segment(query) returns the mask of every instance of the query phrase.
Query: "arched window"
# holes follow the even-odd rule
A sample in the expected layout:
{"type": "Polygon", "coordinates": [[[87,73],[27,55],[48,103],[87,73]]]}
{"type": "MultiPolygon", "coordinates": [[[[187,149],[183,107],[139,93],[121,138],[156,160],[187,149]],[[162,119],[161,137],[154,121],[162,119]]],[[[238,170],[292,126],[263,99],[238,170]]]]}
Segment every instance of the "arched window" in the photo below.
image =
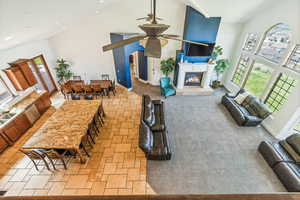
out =
{"type": "Polygon", "coordinates": [[[286,51],[290,43],[292,34],[290,26],[286,24],[280,23],[270,28],[266,33],[263,41],[257,54],[273,62],[278,63],[280,62],[286,51]]]}

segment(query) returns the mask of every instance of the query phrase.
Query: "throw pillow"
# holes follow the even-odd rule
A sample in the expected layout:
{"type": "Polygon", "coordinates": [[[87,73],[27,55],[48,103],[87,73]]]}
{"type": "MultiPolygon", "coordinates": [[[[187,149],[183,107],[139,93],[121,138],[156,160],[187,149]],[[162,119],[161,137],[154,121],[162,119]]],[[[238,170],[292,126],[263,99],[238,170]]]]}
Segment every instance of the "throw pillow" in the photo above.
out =
{"type": "Polygon", "coordinates": [[[234,98],[235,102],[241,105],[247,97],[249,95],[246,91],[245,93],[241,93],[236,97],[234,98]]]}

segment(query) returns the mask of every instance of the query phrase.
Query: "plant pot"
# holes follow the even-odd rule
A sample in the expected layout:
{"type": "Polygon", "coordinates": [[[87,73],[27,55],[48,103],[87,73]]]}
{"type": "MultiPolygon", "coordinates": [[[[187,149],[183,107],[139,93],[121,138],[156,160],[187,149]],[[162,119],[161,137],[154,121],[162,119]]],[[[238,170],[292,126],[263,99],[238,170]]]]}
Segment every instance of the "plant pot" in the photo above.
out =
{"type": "Polygon", "coordinates": [[[221,86],[221,81],[218,81],[216,80],[212,82],[212,87],[215,88],[220,88],[221,86]]]}

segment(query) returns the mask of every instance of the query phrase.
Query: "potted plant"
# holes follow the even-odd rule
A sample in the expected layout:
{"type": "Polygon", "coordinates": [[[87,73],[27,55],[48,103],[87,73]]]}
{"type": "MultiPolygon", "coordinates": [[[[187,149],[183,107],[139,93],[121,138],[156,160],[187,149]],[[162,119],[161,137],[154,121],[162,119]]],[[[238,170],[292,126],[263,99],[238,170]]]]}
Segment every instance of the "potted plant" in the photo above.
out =
{"type": "Polygon", "coordinates": [[[221,82],[220,79],[221,75],[225,72],[226,69],[230,67],[230,64],[228,59],[219,59],[221,60],[217,60],[216,63],[214,70],[216,71],[217,76],[217,80],[213,81],[212,86],[214,88],[219,88],[221,86],[221,82]]]}
{"type": "Polygon", "coordinates": [[[160,79],[160,85],[162,97],[163,95],[166,99],[166,97],[171,96],[176,94],[176,90],[175,89],[170,83],[170,78],[168,77],[170,73],[174,71],[175,67],[175,63],[176,63],[174,59],[172,58],[168,58],[170,59],[163,60],[162,59],[160,68],[162,72],[165,76],[160,79]]]}
{"type": "Polygon", "coordinates": [[[73,75],[73,72],[70,71],[70,64],[68,64],[66,60],[62,59],[58,59],[57,62],[57,67],[55,67],[56,77],[57,75],[58,81],[59,83],[63,83],[70,79],[73,75]]]}
{"type": "Polygon", "coordinates": [[[230,67],[230,64],[228,59],[218,59],[219,56],[223,55],[223,48],[221,46],[217,45],[214,49],[212,55],[213,62],[216,64],[214,69],[217,75],[217,80],[214,80],[212,83],[212,87],[214,88],[218,88],[222,85],[221,84],[220,78],[223,73],[224,73],[226,69],[230,67]]]}
{"type": "Polygon", "coordinates": [[[172,58],[168,58],[170,59],[162,60],[161,62],[161,66],[160,68],[163,74],[167,77],[168,77],[171,72],[173,72],[173,71],[175,67],[175,60],[172,58]]]}

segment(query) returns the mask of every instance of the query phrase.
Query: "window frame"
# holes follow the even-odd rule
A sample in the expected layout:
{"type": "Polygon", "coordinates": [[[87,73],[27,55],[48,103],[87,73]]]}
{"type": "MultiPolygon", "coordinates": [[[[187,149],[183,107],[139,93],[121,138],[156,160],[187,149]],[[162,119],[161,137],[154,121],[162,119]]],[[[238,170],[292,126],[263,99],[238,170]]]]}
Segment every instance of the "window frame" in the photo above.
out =
{"type": "Polygon", "coordinates": [[[236,67],[231,79],[231,82],[236,85],[239,86],[243,85],[244,80],[247,75],[248,72],[250,67],[249,68],[251,61],[251,60],[250,56],[243,54],[242,54],[239,59],[236,67]],[[238,83],[234,82],[235,77],[236,75],[240,75],[240,83],[238,83]],[[245,70],[244,70],[243,74],[237,73],[242,70],[241,69],[240,66],[242,65],[245,70]],[[247,58],[246,64],[244,65],[240,62],[244,60],[244,58],[247,58]]]}
{"type": "Polygon", "coordinates": [[[9,93],[9,97],[6,98],[2,100],[0,100],[0,105],[1,105],[12,100],[15,96],[14,94],[9,87],[5,81],[1,76],[0,74],[0,84],[2,84],[5,88],[8,93],[9,93]]]}
{"type": "MultiPolygon", "coordinates": [[[[297,49],[299,49],[300,52],[300,44],[296,44],[291,52],[288,56],[284,65],[282,66],[284,67],[291,70],[296,72],[299,73],[300,73],[300,67],[299,69],[299,70],[292,68],[288,66],[290,61],[291,60],[293,56],[296,56],[293,54],[297,53],[297,49]]],[[[299,63],[296,64],[296,66],[298,65],[300,66],[300,58],[299,61],[295,61],[299,63]]],[[[300,53],[298,53],[299,55],[300,57],[300,53]]]]}
{"type": "Polygon", "coordinates": [[[282,105],[283,106],[285,104],[288,99],[289,94],[290,94],[292,89],[296,86],[297,80],[293,79],[292,83],[289,83],[287,80],[292,77],[290,77],[287,75],[283,73],[280,73],[277,78],[265,99],[264,104],[268,106],[272,111],[273,113],[276,112],[280,111],[282,105]],[[282,89],[285,93],[286,94],[282,95],[274,90],[277,88],[279,88],[280,92],[282,89]],[[283,83],[281,86],[278,86],[278,84],[281,80],[283,83]],[[286,80],[282,80],[282,77],[285,76],[288,78],[286,80]],[[272,103],[268,103],[268,102],[270,98],[272,98],[272,103]],[[279,105],[275,106],[271,105],[275,102],[279,105]],[[273,99],[272,95],[274,92],[276,96],[273,99]],[[285,89],[284,86],[288,86],[288,89],[285,89]],[[279,96],[280,100],[277,99],[279,96]]]}
{"type": "MultiPolygon", "coordinates": [[[[274,28],[279,25],[286,25],[291,26],[285,23],[278,23],[272,26],[264,33],[263,38],[262,38],[255,54],[255,55],[268,61],[274,64],[278,65],[282,63],[285,58],[286,60],[287,54],[287,53],[290,48],[291,43],[292,43],[290,39],[290,42],[288,43],[288,47],[286,48],[284,53],[283,54],[283,55],[278,62],[266,57],[260,53],[263,45],[267,36],[268,33],[274,28]]],[[[291,33],[292,34],[292,30],[291,33]]],[[[292,39],[292,35],[291,36],[292,39]]]]}
{"type": "Polygon", "coordinates": [[[256,33],[248,33],[242,49],[242,51],[248,52],[250,53],[255,52],[256,49],[258,45],[259,41],[259,35],[256,33]],[[253,35],[255,39],[253,48],[250,50],[246,49],[246,46],[249,41],[250,41],[250,36],[253,35]]]}

